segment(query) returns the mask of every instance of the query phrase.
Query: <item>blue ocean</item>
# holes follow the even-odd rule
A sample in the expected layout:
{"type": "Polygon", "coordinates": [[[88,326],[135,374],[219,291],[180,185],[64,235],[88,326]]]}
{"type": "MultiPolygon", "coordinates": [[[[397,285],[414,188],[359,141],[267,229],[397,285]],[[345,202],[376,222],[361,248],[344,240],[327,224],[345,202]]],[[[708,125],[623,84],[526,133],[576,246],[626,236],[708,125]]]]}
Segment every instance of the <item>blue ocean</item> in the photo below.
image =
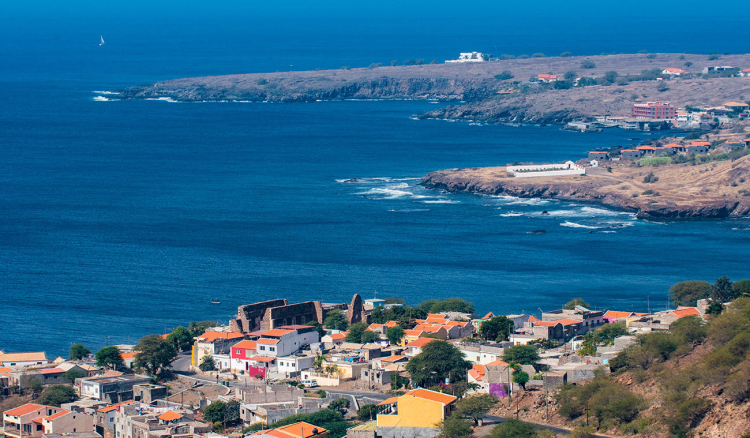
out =
{"type": "Polygon", "coordinates": [[[537,313],[559,307],[573,297],[582,297],[598,309],[641,310],[666,308],[669,285],[685,279],[748,278],[750,219],[654,223],[597,204],[452,194],[421,188],[419,178],[433,170],[457,167],[502,165],[515,161],[551,161],[582,158],[590,148],[632,145],[651,134],[613,130],[589,134],[566,133],[557,127],[495,126],[416,120],[412,116],[446,103],[405,101],[353,101],[298,104],[172,103],[161,101],[121,101],[104,91],[171,78],[235,73],[359,67],[408,59],[451,59],[461,51],[477,50],[497,54],[591,54],[638,51],[745,52],[750,36],[742,14],[709,19],[678,14],[658,20],[647,14],[609,15],[607,20],[590,20],[600,9],[584,14],[559,9],[534,13],[519,8],[468,17],[451,11],[447,2],[436,10],[372,11],[362,6],[304,7],[288,16],[272,5],[203,10],[199,2],[153,6],[137,2],[131,7],[72,2],[70,10],[53,2],[0,7],[0,351],[46,350],[50,355],[64,355],[73,341],[96,349],[108,343],[135,343],[142,335],[165,332],[191,321],[211,319],[226,323],[241,304],[281,297],[293,301],[349,302],[353,294],[402,297],[414,304],[430,298],[462,297],[474,303],[479,311],[537,313]],[[650,38],[641,31],[666,23],[684,29],[703,28],[706,38],[650,38]],[[730,39],[718,29],[736,28],[730,39]]]}

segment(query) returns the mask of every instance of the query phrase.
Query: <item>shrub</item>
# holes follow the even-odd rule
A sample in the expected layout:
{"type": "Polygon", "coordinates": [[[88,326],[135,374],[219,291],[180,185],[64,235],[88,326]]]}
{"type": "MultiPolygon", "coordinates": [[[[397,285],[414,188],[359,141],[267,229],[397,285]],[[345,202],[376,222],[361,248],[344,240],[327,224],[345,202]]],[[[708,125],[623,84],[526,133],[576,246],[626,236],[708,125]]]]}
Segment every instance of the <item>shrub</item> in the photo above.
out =
{"type": "Polygon", "coordinates": [[[592,69],[596,67],[595,63],[593,61],[589,60],[585,60],[581,62],[581,68],[590,69],[592,69]]]}
{"type": "Polygon", "coordinates": [[[653,172],[650,172],[645,178],[644,176],[643,182],[646,183],[654,183],[658,181],[660,179],[659,178],[655,176],[653,172]]]}
{"type": "Polygon", "coordinates": [[[570,57],[572,55],[571,52],[567,51],[560,53],[560,57],[570,57]]]}
{"type": "Polygon", "coordinates": [[[521,438],[533,438],[537,436],[535,429],[533,425],[522,421],[510,418],[494,427],[488,436],[488,438],[504,438],[508,437],[521,438]]]}
{"type": "Polygon", "coordinates": [[[543,58],[546,56],[542,53],[534,53],[533,55],[532,53],[532,58],[543,58]]]}
{"type": "Polygon", "coordinates": [[[268,83],[268,81],[266,79],[262,78],[255,83],[258,85],[264,85],[268,83]]]}
{"type": "Polygon", "coordinates": [[[514,76],[510,71],[506,70],[501,73],[494,76],[496,79],[501,80],[508,80],[513,78],[514,76]]]}

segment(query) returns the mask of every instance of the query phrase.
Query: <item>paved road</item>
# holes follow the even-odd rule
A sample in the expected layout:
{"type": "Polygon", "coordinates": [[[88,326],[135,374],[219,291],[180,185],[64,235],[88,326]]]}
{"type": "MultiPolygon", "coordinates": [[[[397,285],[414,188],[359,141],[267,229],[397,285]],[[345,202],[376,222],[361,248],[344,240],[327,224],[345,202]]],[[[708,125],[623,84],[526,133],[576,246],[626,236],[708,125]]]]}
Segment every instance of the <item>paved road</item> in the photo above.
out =
{"type": "MultiPolygon", "coordinates": [[[[524,421],[531,424],[534,424],[536,429],[545,429],[550,430],[558,434],[565,435],[569,435],[571,431],[567,429],[555,427],[523,420],[524,421]]],[[[494,416],[487,416],[483,418],[484,422],[484,426],[491,425],[495,425],[503,422],[508,419],[504,417],[494,416]]],[[[606,438],[605,436],[601,435],[591,435],[599,438],[606,438]]]]}

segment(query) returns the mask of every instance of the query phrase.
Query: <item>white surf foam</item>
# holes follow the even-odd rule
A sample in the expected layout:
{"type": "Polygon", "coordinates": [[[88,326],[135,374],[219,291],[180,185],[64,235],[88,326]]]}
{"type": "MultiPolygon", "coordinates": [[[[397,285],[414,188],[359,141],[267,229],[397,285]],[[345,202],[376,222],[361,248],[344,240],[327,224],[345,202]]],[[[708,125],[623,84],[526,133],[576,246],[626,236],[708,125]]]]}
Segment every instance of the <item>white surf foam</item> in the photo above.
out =
{"type": "Polygon", "coordinates": [[[176,103],[177,101],[169,97],[160,97],[158,98],[147,98],[144,100],[159,101],[163,101],[172,103],[176,103]]]}
{"type": "Polygon", "coordinates": [[[518,217],[523,216],[523,213],[509,212],[511,213],[506,213],[498,215],[501,217],[518,217]]]}
{"type": "Polygon", "coordinates": [[[431,204],[456,204],[461,202],[459,201],[443,199],[436,199],[434,200],[425,200],[421,201],[422,203],[431,204]]]}
{"type": "Polygon", "coordinates": [[[586,225],[568,221],[566,221],[560,224],[560,225],[564,227],[576,228],[593,229],[597,229],[600,227],[586,225]]]}
{"type": "Polygon", "coordinates": [[[114,101],[118,101],[122,99],[113,99],[102,96],[95,96],[94,95],[93,100],[99,102],[114,101]]]}
{"type": "Polygon", "coordinates": [[[91,93],[103,95],[118,95],[122,94],[120,92],[108,91],[98,91],[96,90],[91,93]]]}
{"type": "Polygon", "coordinates": [[[359,195],[370,196],[382,199],[390,199],[407,198],[418,199],[427,198],[427,196],[417,195],[409,191],[405,190],[401,190],[397,188],[389,188],[373,188],[363,192],[355,193],[359,195]]]}

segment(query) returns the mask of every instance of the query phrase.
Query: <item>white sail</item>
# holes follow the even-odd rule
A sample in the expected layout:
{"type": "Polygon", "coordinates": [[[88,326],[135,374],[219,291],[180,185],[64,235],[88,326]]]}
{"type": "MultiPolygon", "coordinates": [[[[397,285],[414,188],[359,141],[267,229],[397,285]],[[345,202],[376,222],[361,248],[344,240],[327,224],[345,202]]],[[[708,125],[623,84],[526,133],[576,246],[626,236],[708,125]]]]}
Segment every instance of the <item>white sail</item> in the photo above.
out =
{"type": "Polygon", "coordinates": [[[100,46],[105,44],[105,42],[102,35],[100,35],[100,46]]]}

